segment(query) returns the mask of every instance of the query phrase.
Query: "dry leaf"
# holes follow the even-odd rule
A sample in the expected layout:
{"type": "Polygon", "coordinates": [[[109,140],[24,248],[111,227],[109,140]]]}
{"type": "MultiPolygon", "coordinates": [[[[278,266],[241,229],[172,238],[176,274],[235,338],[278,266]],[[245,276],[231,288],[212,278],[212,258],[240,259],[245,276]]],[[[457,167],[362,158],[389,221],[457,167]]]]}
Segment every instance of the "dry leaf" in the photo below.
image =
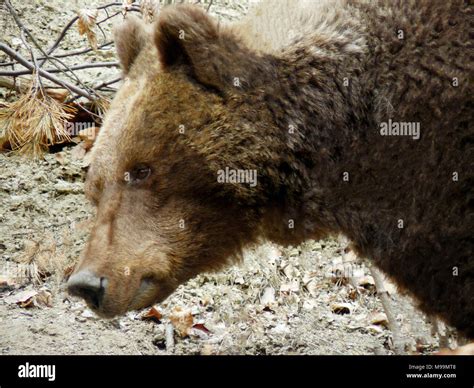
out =
{"type": "Polygon", "coordinates": [[[383,332],[383,331],[379,326],[373,325],[369,325],[367,329],[370,333],[377,335],[382,334],[383,332]]]}
{"type": "Polygon", "coordinates": [[[0,292],[7,291],[14,289],[16,285],[15,281],[12,279],[4,277],[0,277],[0,292]]]}
{"type": "Polygon", "coordinates": [[[350,288],[348,291],[347,296],[349,299],[354,301],[355,300],[358,298],[359,294],[358,290],[354,288],[350,288]]]}
{"type": "Polygon", "coordinates": [[[22,307],[29,307],[29,305],[33,302],[32,298],[38,294],[38,292],[34,290],[25,290],[12,295],[5,298],[4,301],[9,304],[18,304],[22,307]]]}
{"type": "Polygon", "coordinates": [[[203,355],[213,355],[215,351],[214,348],[215,347],[211,344],[204,344],[201,350],[200,354],[203,355]]]}
{"type": "Polygon", "coordinates": [[[308,310],[312,310],[317,307],[317,303],[312,299],[308,299],[310,300],[305,300],[303,303],[303,309],[308,310]]]}
{"type": "Polygon", "coordinates": [[[299,281],[296,279],[291,282],[282,284],[280,287],[280,292],[285,293],[295,292],[299,292],[299,281]]]}
{"type": "Polygon", "coordinates": [[[203,339],[208,339],[211,334],[212,334],[210,330],[203,324],[199,323],[200,324],[194,324],[190,330],[189,335],[203,339]]]}
{"type": "Polygon", "coordinates": [[[331,311],[336,314],[342,315],[351,313],[352,306],[350,304],[346,303],[335,303],[331,305],[331,311]]]}
{"type": "Polygon", "coordinates": [[[59,164],[64,165],[66,161],[65,158],[66,156],[64,152],[57,152],[59,153],[55,153],[54,156],[56,160],[59,164]]]}
{"type": "MultiPolygon", "coordinates": [[[[32,298],[33,302],[33,304],[37,307],[43,306],[52,307],[52,295],[50,291],[46,290],[41,290],[39,293],[32,298]]],[[[25,306],[20,306],[23,307],[25,306]]]]}
{"type": "Polygon", "coordinates": [[[67,280],[73,272],[75,268],[75,265],[70,265],[66,267],[65,268],[63,272],[64,279],[66,279],[67,280]]]}
{"type": "Polygon", "coordinates": [[[319,286],[319,285],[315,279],[312,280],[306,284],[306,288],[310,294],[311,296],[315,297],[320,293],[319,286]]]}
{"type": "Polygon", "coordinates": [[[161,323],[162,315],[158,310],[153,307],[147,311],[141,318],[143,320],[150,320],[157,323],[161,323]]]}
{"type": "Polygon", "coordinates": [[[72,159],[76,160],[80,160],[84,158],[87,152],[85,148],[84,142],[82,142],[73,147],[71,151],[71,155],[72,159]]]}
{"type": "Polygon", "coordinates": [[[299,275],[299,271],[290,263],[289,263],[283,267],[282,271],[288,279],[292,279],[298,276],[299,275]]]}
{"type": "Polygon", "coordinates": [[[184,337],[188,336],[191,329],[193,325],[193,317],[190,310],[184,310],[178,306],[173,309],[170,315],[170,320],[176,331],[180,337],[184,337]]]}
{"type": "Polygon", "coordinates": [[[357,285],[366,289],[372,289],[375,287],[375,283],[373,278],[371,277],[373,276],[363,276],[357,279],[357,285]]]}
{"type": "Polygon", "coordinates": [[[96,22],[98,13],[97,9],[93,10],[87,9],[81,9],[78,12],[79,21],[78,19],[78,30],[80,35],[86,35],[86,36],[91,47],[95,50],[97,50],[97,40],[96,35],[93,29],[96,25],[96,22]]]}
{"type": "Polygon", "coordinates": [[[280,250],[276,247],[274,246],[270,246],[267,252],[268,254],[267,260],[269,263],[270,264],[275,265],[276,263],[280,261],[282,254],[280,250]]]}
{"type": "Polygon", "coordinates": [[[264,291],[261,298],[261,304],[265,306],[270,306],[271,304],[275,303],[275,289],[272,287],[266,287],[264,291]]]}
{"type": "Polygon", "coordinates": [[[204,324],[203,324],[197,323],[199,324],[195,324],[191,327],[194,329],[202,331],[208,334],[212,333],[211,332],[210,330],[206,328],[204,324]]]}
{"type": "Polygon", "coordinates": [[[70,94],[70,93],[67,89],[57,88],[52,89],[51,87],[51,89],[47,89],[46,92],[48,95],[56,100],[61,103],[63,103],[70,94]]]}
{"type": "Polygon", "coordinates": [[[386,314],[382,312],[377,312],[379,313],[375,313],[369,316],[369,320],[372,325],[381,325],[387,327],[388,327],[388,320],[386,314]]]}
{"type": "Polygon", "coordinates": [[[84,147],[87,152],[92,146],[97,136],[99,131],[99,127],[90,127],[86,129],[79,131],[78,135],[80,139],[84,141],[84,147]]]}

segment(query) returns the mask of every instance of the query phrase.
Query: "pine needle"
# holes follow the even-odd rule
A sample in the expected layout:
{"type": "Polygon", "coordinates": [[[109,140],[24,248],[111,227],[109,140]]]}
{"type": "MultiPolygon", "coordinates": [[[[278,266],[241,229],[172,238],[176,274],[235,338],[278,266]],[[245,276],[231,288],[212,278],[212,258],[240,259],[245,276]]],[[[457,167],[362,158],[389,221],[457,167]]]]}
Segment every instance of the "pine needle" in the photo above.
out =
{"type": "Polygon", "coordinates": [[[0,109],[0,144],[3,141],[8,141],[13,151],[17,151],[22,154],[35,157],[39,157],[47,150],[49,146],[63,142],[70,141],[70,136],[65,125],[66,121],[72,118],[77,109],[57,101],[44,93],[40,92],[32,86],[28,91],[20,96],[19,99],[13,102],[4,104],[0,109]]]}

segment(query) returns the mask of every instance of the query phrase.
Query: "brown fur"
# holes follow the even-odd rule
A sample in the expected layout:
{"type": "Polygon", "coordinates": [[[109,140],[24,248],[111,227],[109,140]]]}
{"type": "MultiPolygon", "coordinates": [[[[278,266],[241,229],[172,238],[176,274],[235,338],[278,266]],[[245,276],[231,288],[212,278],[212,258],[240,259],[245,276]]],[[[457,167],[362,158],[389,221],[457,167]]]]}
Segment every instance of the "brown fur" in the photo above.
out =
{"type": "Polygon", "coordinates": [[[86,185],[88,195],[98,204],[97,221],[79,270],[88,269],[109,280],[100,314],[111,316],[164,299],[178,285],[200,272],[217,269],[239,255],[242,247],[263,237],[287,245],[340,233],[349,237],[357,253],[368,258],[418,298],[424,312],[439,315],[470,337],[474,337],[474,228],[473,199],[474,175],[471,41],[473,9],[461,1],[369,1],[339,0],[331,5],[302,0],[291,4],[291,11],[277,16],[286,22],[278,24],[274,17],[279,8],[264,4],[238,25],[220,26],[197,7],[183,6],[164,8],[151,34],[134,19],[126,21],[128,34],[115,34],[126,78],[114,101],[93,151],[93,159],[86,185]],[[380,135],[380,122],[392,121],[421,122],[421,139],[380,135]],[[258,186],[217,182],[216,172],[224,168],[258,170],[258,186]],[[133,184],[123,178],[138,165],[151,166],[151,177],[133,184]],[[458,87],[452,86],[453,76],[459,79],[458,87]],[[398,31],[403,30],[404,40],[397,39],[398,31]],[[453,172],[458,172],[459,181],[452,181],[453,172]],[[347,171],[350,181],[342,179],[347,171]]]}

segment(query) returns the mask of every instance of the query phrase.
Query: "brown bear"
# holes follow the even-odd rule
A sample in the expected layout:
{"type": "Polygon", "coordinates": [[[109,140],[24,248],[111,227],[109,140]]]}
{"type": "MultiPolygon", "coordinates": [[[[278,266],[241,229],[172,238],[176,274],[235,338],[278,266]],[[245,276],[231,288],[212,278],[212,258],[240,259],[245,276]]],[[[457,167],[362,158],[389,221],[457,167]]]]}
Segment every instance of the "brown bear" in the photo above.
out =
{"type": "Polygon", "coordinates": [[[473,7],[460,0],[385,0],[266,1],[239,23],[222,26],[199,8],[188,5],[165,7],[152,26],[129,14],[115,32],[115,41],[125,79],[111,106],[94,147],[85,189],[87,195],[97,206],[97,217],[85,252],[69,282],[69,292],[82,296],[99,315],[110,317],[164,300],[181,283],[204,271],[217,270],[240,257],[243,248],[264,238],[286,246],[339,233],[348,237],[358,255],[366,257],[417,298],[424,312],[440,316],[467,336],[474,337],[474,166],[472,23],[473,7]]]}

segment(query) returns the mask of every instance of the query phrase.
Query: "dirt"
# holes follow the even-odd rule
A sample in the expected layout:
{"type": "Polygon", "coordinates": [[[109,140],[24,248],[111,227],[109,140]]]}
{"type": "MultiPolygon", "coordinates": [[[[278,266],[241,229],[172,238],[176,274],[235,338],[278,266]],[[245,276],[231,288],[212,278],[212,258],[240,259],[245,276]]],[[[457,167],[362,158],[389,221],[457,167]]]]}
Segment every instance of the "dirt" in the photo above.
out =
{"type": "MultiPolygon", "coordinates": [[[[392,354],[392,333],[388,330],[380,300],[377,294],[366,262],[354,257],[343,240],[336,238],[318,242],[310,241],[299,247],[280,247],[267,243],[248,249],[243,264],[232,267],[221,273],[201,275],[182,286],[165,302],[155,306],[162,316],[159,320],[146,320],[142,317],[148,310],[131,312],[122,317],[104,321],[90,311],[81,300],[70,297],[65,290],[65,281],[84,247],[94,215],[94,209],[84,196],[83,185],[88,163],[76,146],[67,146],[58,152],[46,154],[43,160],[30,160],[12,153],[0,152],[0,354],[392,354]],[[177,312],[178,307],[187,318],[187,333],[180,335],[177,324],[171,319],[177,312]]],[[[49,46],[62,28],[74,14],[76,6],[90,5],[90,1],[57,1],[12,2],[43,45],[49,46]]],[[[407,352],[431,352],[438,347],[438,339],[430,335],[430,326],[409,297],[400,294],[390,282],[386,281],[396,318],[408,342],[407,352]]],[[[234,2],[215,1],[210,12],[226,20],[242,17],[248,7],[248,1],[234,2]]],[[[105,69],[80,73],[87,83],[110,79],[119,70],[105,69]]],[[[0,20],[8,19],[4,40],[13,47],[18,35],[15,26],[3,10],[0,20]]],[[[82,47],[84,38],[72,29],[60,51],[82,47]]],[[[87,60],[114,60],[112,49],[104,52],[87,54],[87,60]]],[[[10,92],[0,89],[0,101],[15,98],[10,92]]],[[[106,34],[110,34],[110,24],[103,27],[106,34]]]]}

